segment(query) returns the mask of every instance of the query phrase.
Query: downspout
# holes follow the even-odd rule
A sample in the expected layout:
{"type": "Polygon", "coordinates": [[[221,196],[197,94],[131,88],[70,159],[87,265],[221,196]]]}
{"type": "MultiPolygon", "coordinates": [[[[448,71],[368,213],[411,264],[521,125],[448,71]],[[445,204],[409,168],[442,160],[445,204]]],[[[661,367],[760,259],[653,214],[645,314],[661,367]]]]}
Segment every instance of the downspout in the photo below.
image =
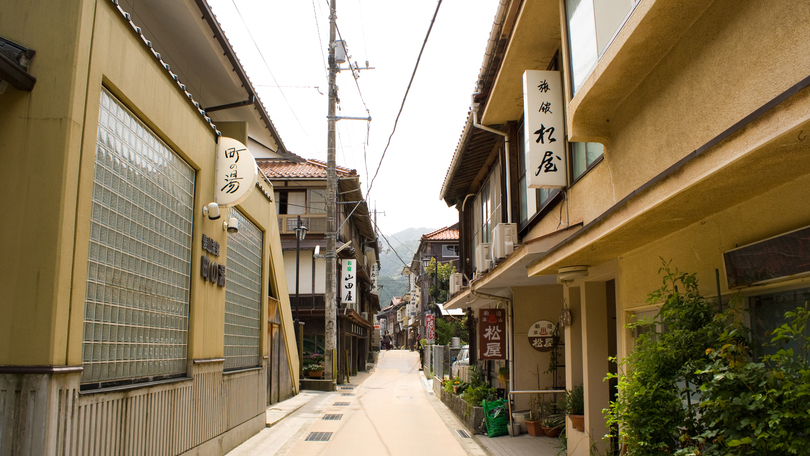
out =
{"type": "Polygon", "coordinates": [[[512,223],[511,210],[512,212],[511,201],[511,184],[509,156],[510,156],[510,141],[508,133],[482,125],[478,121],[477,114],[480,104],[475,101],[475,96],[480,94],[475,92],[471,97],[471,107],[473,123],[471,124],[476,128],[481,129],[504,137],[504,157],[503,161],[506,175],[506,181],[507,217],[507,223],[512,223]]]}
{"type": "Polygon", "coordinates": [[[508,362],[510,371],[509,388],[510,392],[515,390],[514,349],[514,303],[512,298],[484,293],[474,291],[474,284],[470,283],[470,294],[476,298],[482,297],[506,302],[508,306],[508,315],[512,315],[509,319],[510,323],[509,358],[508,362]]]}

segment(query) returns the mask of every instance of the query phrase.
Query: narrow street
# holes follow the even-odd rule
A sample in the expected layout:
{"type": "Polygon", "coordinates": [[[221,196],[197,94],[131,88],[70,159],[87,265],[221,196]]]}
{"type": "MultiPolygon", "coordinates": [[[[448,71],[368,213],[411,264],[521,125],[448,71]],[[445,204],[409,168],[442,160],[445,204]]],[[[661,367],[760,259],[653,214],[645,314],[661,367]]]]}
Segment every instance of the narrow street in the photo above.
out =
{"type": "Polygon", "coordinates": [[[455,430],[464,428],[427,387],[427,383],[419,370],[419,353],[402,350],[382,351],[377,365],[371,373],[358,375],[351,385],[343,385],[334,393],[301,392],[314,397],[305,405],[228,453],[230,456],[289,455],[432,455],[453,456],[486,454],[472,438],[462,438],[455,430]],[[325,437],[326,441],[307,440],[318,436],[325,437]]]}

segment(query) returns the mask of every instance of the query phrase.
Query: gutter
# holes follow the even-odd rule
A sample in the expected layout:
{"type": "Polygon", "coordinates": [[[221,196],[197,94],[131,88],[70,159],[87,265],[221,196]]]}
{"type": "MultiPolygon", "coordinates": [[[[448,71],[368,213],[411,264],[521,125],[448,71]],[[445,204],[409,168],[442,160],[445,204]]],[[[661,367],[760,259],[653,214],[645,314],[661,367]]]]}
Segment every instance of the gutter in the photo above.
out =
{"type": "Polygon", "coordinates": [[[512,219],[511,214],[512,210],[511,201],[511,182],[510,163],[509,159],[510,153],[510,139],[508,133],[482,125],[478,121],[477,115],[480,105],[481,104],[475,102],[475,97],[481,94],[475,93],[471,96],[472,116],[472,126],[479,129],[499,135],[504,137],[504,155],[503,164],[505,171],[507,208],[507,223],[512,223],[512,219]]]}

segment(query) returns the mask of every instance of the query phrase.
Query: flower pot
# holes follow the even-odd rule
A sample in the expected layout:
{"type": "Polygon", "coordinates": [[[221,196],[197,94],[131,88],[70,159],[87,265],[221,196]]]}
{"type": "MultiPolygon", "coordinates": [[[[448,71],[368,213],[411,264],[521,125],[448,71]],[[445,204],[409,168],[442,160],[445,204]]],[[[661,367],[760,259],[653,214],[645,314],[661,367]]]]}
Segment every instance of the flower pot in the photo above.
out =
{"type": "Polygon", "coordinates": [[[568,416],[571,421],[572,425],[577,431],[584,432],[585,428],[584,423],[584,415],[570,415],[568,416]]]}
{"type": "Polygon", "coordinates": [[[458,392],[458,387],[459,386],[455,385],[453,387],[453,391],[457,396],[458,392]]]}
{"type": "Polygon", "coordinates": [[[561,431],[561,427],[542,427],[543,430],[546,436],[553,438],[558,437],[561,431]]]}
{"type": "Polygon", "coordinates": [[[528,434],[535,437],[544,436],[545,434],[542,429],[540,421],[533,421],[525,420],[525,424],[527,428],[528,434]]]}
{"type": "Polygon", "coordinates": [[[322,370],[320,371],[307,371],[307,377],[312,378],[322,378],[323,376],[323,372],[322,370]]]}

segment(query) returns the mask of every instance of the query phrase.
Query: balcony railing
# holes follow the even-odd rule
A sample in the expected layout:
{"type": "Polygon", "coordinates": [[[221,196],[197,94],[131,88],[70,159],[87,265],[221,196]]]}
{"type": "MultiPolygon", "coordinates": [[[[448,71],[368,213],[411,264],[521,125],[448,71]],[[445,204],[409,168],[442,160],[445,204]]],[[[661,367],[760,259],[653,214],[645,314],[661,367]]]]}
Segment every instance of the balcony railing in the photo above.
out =
{"type": "MultiPolygon", "coordinates": [[[[326,214],[306,214],[301,216],[302,224],[308,227],[308,233],[326,233],[326,214]]],[[[283,214],[278,216],[279,230],[280,234],[294,234],[297,226],[297,219],[298,215],[285,215],[283,214]]]]}

